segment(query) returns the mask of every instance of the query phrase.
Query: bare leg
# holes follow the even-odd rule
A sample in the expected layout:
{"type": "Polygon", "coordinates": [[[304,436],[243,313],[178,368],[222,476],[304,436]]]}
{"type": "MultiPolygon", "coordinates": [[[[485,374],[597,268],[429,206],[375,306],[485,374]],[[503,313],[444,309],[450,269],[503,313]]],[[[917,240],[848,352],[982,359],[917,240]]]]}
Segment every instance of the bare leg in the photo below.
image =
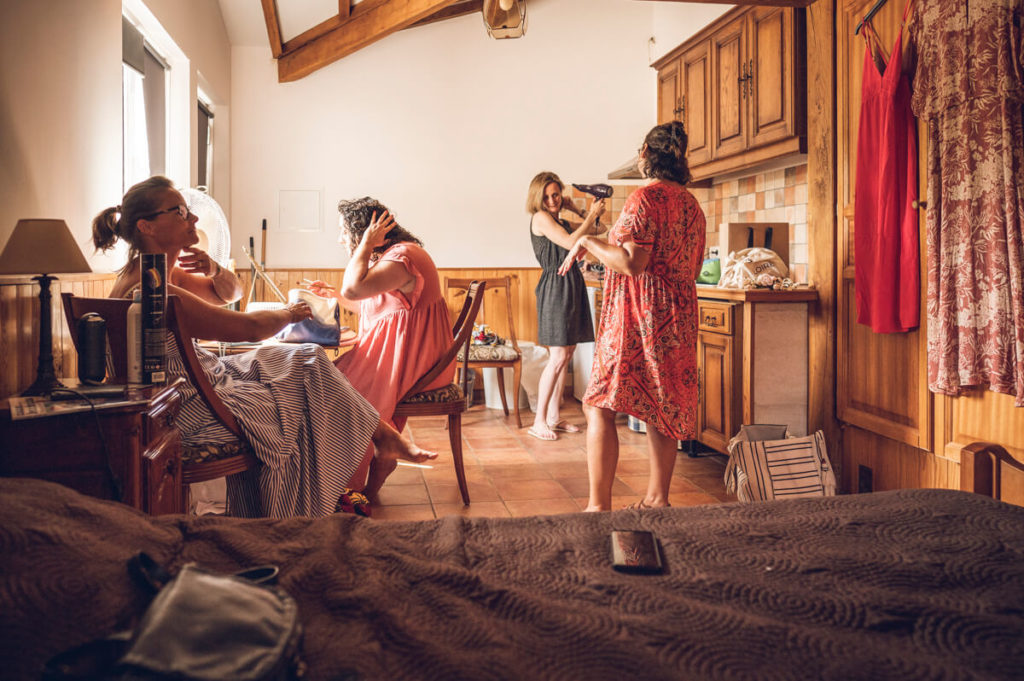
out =
{"type": "Polygon", "coordinates": [[[373,434],[371,439],[375,447],[374,457],[370,464],[364,493],[369,497],[371,501],[376,501],[377,494],[387,478],[397,468],[397,460],[401,459],[419,463],[436,459],[438,454],[420,448],[407,440],[388,423],[382,419],[373,434]]]}
{"type": "Polygon", "coordinates": [[[547,412],[546,419],[548,424],[558,424],[560,421],[560,409],[564,393],[564,389],[566,370],[572,358],[576,346],[567,346],[564,359],[561,370],[559,370],[552,397],[547,412]]]}
{"type": "Polygon", "coordinates": [[[590,490],[588,504],[584,511],[598,511],[611,510],[611,494],[619,452],[619,443],[615,423],[615,411],[589,405],[584,406],[587,417],[587,458],[590,490]]]}
{"type": "Polygon", "coordinates": [[[538,394],[538,405],[532,430],[553,439],[557,437],[548,424],[551,420],[552,414],[556,419],[559,412],[557,388],[561,383],[560,379],[564,376],[565,369],[574,346],[563,347],[559,346],[553,346],[549,348],[550,354],[549,360],[543,371],[539,381],[538,394]]]}
{"type": "Polygon", "coordinates": [[[677,456],[677,440],[663,434],[648,424],[647,433],[650,467],[649,483],[647,493],[643,502],[645,506],[655,507],[669,506],[669,488],[673,471],[677,456]]]}

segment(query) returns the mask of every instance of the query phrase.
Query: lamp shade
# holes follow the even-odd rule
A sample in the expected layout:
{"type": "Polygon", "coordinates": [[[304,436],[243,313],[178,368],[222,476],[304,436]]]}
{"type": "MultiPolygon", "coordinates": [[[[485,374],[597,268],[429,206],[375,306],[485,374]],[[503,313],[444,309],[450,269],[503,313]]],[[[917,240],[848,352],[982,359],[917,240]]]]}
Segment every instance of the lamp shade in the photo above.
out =
{"type": "Polygon", "coordinates": [[[59,219],[24,219],[18,221],[12,234],[0,255],[0,274],[33,274],[76,273],[91,272],[89,265],[65,222],[59,219]]]}

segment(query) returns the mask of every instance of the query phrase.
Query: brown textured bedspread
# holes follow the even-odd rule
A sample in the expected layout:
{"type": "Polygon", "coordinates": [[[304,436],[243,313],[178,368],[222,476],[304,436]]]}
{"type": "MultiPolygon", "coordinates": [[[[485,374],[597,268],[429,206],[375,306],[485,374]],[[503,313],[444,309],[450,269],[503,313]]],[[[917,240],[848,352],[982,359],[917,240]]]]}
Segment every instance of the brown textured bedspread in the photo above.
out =
{"type": "Polygon", "coordinates": [[[1024,674],[1024,509],[958,491],[920,490],[754,504],[509,519],[445,519],[392,524],[349,516],[273,521],[148,516],[41,481],[0,479],[0,678],[36,678],[42,661],[64,648],[123,628],[147,603],[126,571],[126,559],[141,549],[176,568],[191,560],[223,572],[270,562],[282,566],[280,585],[297,598],[306,632],[303,653],[311,680],[336,678],[342,670],[354,670],[360,679],[899,679],[1022,678],[1024,674]],[[667,570],[660,576],[622,576],[608,566],[610,530],[646,528],[658,534],[667,570]]]}

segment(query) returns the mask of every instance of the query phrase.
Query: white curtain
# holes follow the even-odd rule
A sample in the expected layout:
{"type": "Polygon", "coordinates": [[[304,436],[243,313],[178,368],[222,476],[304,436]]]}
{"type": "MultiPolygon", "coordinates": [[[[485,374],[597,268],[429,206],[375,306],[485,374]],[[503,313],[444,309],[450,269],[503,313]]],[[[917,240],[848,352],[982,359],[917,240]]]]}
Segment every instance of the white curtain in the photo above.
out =
{"type": "Polygon", "coordinates": [[[123,78],[123,192],[136,183],[150,177],[150,164],[148,147],[144,91],[142,74],[127,65],[122,64],[123,78]]]}

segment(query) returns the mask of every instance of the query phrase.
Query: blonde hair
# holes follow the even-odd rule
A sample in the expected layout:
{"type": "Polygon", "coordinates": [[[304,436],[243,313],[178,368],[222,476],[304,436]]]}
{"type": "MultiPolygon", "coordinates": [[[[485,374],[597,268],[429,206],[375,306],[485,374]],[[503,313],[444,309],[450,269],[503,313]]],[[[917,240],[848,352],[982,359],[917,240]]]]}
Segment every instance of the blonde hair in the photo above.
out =
{"type": "Polygon", "coordinates": [[[556,173],[548,171],[542,171],[535,176],[530,182],[526,204],[526,211],[532,215],[544,209],[544,192],[547,185],[553,182],[559,186],[560,191],[564,192],[565,186],[556,173]]]}
{"type": "Polygon", "coordinates": [[[139,253],[140,240],[137,223],[160,209],[160,205],[165,191],[174,189],[173,183],[164,176],[154,176],[132,186],[124,196],[121,205],[104,209],[94,219],[92,225],[94,247],[99,251],[106,251],[113,247],[118,240],[125,240],[129,245],[128,261],[120,272],[127,272],[132,266],[139,253]]]}

